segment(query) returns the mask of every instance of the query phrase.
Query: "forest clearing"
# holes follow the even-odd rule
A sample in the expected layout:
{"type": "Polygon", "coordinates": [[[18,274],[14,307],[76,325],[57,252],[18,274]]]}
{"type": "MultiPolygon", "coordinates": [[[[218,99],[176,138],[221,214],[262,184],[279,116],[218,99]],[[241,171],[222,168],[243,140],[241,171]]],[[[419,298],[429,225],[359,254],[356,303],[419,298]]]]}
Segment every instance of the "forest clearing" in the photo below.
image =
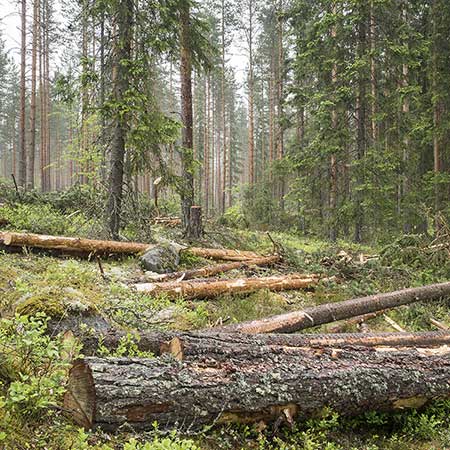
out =
{"type": "Polygon", "coordinates": [[[371,450],[450,449],[450,205],[449,201],[450,5],[446,0],[269,0],[16,0],[0,0],[0,325],[0,450],[154,450],[277,449],[371,450]]]}

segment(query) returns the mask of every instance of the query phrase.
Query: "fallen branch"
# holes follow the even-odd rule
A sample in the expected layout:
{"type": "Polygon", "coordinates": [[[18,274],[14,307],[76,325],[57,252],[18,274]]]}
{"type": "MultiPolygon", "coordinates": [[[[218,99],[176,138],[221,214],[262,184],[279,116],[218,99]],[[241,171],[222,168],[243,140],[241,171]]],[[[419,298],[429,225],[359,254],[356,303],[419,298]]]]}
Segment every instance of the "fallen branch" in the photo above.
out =
{"type": "Polygon", "coordinates": [[[444,331],[449,331],[450,329],[447,325],[445,325],[442,323],[432,318],[429,319],[429,320],[431,324],[435,326],[437,328],[444,331]]]}
{"type": "Polygon", "coordinates": [[[315,275],[290,274],[290,275],[255,278],[244,278],[213,281],[208,280],[152,283],[135,284],[134,287],[138,292],[144,292],[154,295],[165,294],[173,298],[177,298],[181,296],[187,298],[211,298],[226,294],[245,294],[257,291],[263,289],[274,291],[278,291],[302,289],[315,287],[319,281],[319,277],[315,275]]]}
{"type": "Polygon", "coordinates": [[[383,316],[386,322],[393,328],[397,331],[400,332],[405,332],[406,330],[402,327],[395,321],[387,315],[385,313],[383,316]]]}
{"type": "Polygon", "coordinates": [[[324,304],[302,310],[265,318],[217,328],[217,330],[222,332],[263,333],[270,333],[277,332],[288,333],[365,314],[426,300],[435,300],[450,295],[450,281],[416,288],[412,288],[348,300],[341,302],[324,304]]]}
{"type": "Polygon", "coordinates": [[[78,424],[87,428],[101,427],[106,430],[115,430],[125,423],[134,430],[151,429],[155,421],[163,428],[177,427],[180,431],[198,429],[207,424],[237,422],[244,423],[275,420],[292,423],[294,419],[316,416],[327,406],[341,415],[353,415],[372,410],[399,410],[419,407],[434,399],[449,397],[450,348],[446,346],[435,348],[375,348],[359,347],[349,348],[265,347],[227,348],[225,352],[216,346],[216,351],[203,356],[185,359],[179,354],[180,344],[175,341],[168,346],[174,357],[164,356],[150,359],[89,357],[75,362],[70,373],[64,405],[78,424]]]}
{"type": "Polygon", "coordinates": [[[179,279],[186,280],[203,277],[209,277],[233,270],[241,269],[250,267],[270,265],[280,261],[280,257],[275,255],[275,256],[262,257],[246,261],[240,261],[214,265],[196,269],[164,274],[146,275],[140,279],[141,281],[160,282],[171,280],[177,280],[179,279]]]}
{"type": "Polygon", "coordinates": [[[375,318],[379,316],[384,314],[384,310],[359,316],[353,317],[328,329],[329,333],[341,333],[345,331],[349,326],[356,325],[362,325],[367,321],[375,318]]]}

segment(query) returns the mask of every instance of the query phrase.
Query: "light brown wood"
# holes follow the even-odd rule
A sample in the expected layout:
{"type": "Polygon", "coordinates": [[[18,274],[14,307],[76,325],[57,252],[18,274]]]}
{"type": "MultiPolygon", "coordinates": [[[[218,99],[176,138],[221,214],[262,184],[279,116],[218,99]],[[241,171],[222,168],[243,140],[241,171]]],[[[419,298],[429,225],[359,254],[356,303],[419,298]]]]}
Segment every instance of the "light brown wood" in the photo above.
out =
{"type": "Polygon", "coordinates": [[[142,277],[140,281],[145,282],[161,282],[171,280],[186,280],[203,277],[210,277],[219,274],[238,269],[275,264],[282,259],[276,255],[274,256],[262,257],[250,260],[233,262],[221,264],[217,264],[196,269],[164,274],[146,275],[142,277]]]}
{"type": "Polygon", "coordinates": [[[274,291],[294,290],[315,287],[319,282],[319,277],[315,275],[291,274],[290,275],[255,278],[243,278],[213,281],[206,280],[196,281],[188,281],[157,283],[145,283],[133,285],[135,289],[140,292],[144,292],[153,295],[165,294],[172,298],[184,297],[187,298],[211,298],[225,294],[244,294],[263,289],[274,291]]]}
{"type": "Polygon", "coordinates": [[[433,300],[450,296],[450,282],[442,283],[407,289],[364,297],[333,303],[323,304],[301,310],[256,320],[221,327],[217,327],[217,331],[226,332],[258,333],[293,332],[314,327],[320,325],[350,318],[413,303],[418,301],[433,300]]]}

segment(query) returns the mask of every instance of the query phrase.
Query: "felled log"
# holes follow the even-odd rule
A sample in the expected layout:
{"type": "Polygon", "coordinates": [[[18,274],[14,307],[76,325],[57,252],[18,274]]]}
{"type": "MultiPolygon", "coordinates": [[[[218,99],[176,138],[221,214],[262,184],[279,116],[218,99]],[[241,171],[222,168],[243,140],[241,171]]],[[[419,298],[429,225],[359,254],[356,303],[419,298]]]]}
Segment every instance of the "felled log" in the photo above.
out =
{"type": "Polygon", "coordinates": [[[136,430],[151,429],[155,421],[163,428],[175,427],[181,431],[197,429],[205,425],[233,422],[248,423],[258,421],[284,421],[292,423],[294,419],[316,416],[327,406],[342,415],[353,415],[372,410],[386,411],[422,406],[432,399],[447,398],[450,394],[450,347],[426,348],[376,348],[360,347],[348,348],[266,347],[226,348],[222,350],[216,345],[217,350],[205,356],[187,359],[175,358],[169,355],[148,359],[89,357],[75,362],[70,373],[64,406],[71,414],[76,423],[89,429],[100,427],[106,430],[114,430],[126,423],[136,430]]]}
{"type": "Polygon", "coordinates": [[[254,252],[225,249],[214,249],[208,248],[188,247],[185,251],[196,256],[201,257],[208,259],[222,260],[235,261],[245,261],[258,258],[262,256],[254,252]]]}
{"type": "Polygon", "coordinates": [[[0,232],[0,242],[7,246],[18,247],[33,247],[53,250],[70,251],[68,252],[78,251],[82,253],[97,254],[129,254],[142,253],[155,245],[142,243],[96,240],[70,237],[43,235],[28,233],[0,232]]]}
{"type": "Polygon", "coordinates": [[[225,294],[244,294],[254,292],[263,289],[267,289],[273,291],[278,291],[302,289],[315,287],[319,281],[318,276],[314,275],[291,274],[289,275],[255,278],[244,278],[213,281],[208,280],[152,283],[145,283],[135,284],[134,287],[138,292],[144,292],[154,295],[165,294],[172,298],[184,297],[192,299],[197,298],[213,298],[225,294]]]}
{"type": "MultiPolygon", "coordinates": [[[[28,233],[4,232],[0,232],[0,243],[7,247],[33,247],[51,250],[58,250],[64,252],[102,255],[117,254],[136,254],[143,253],[156,245],[144,243],[97,240],[70,237],[43,235],[28,233]]],[[[241,252],[237,250],[198,248],[191,247],[184,250],[196,256],[213,259],[238,261],[258,258],[261,256],[253,252],[241,252]]]]}
{"type": "MultiPolygon", "coordinates": [[[[282,348],[286,351],[301,347],[318,348],[329,347],[340,348],[360,346],[371,347],[438,347],[450,344],[450,332],[390,333],[369,333],[365,334],[353,333],[329,334],[263,334],[253,335],[237,333],[217,333],[205,331],[201,332],[143,332],[131,336],[140,351],[152,353],[157,356],[167,353],[171,353],[171,343],[178,342],[179,351],[183,359],[195,357],[206,357],[218,351],[222,352],[226,351],[236,353],[240,351],[246,352],[248,348],[270,348],[277,349],[282,348]]],[[[129,332],[117,331],[90,333],[81,335],[80,340],[83,345],[82,354],[90,356],[96,354],[100,345],[113,351],[118,348],[122,340],[129,338],[129,332]]]]}
{"type": "Polygon", "coordinates": [[[450,329],[447,325],[445,325],[442,323],[432,318],[429,319],[429,320],[431,324],[435,326],[437,328],[444,331],[449,331],[450,329]]]}
{"type": "Polygon", "coordinates": [[[393,308],[415,302],[442,298],[450,295],[450,281],[416,288],[412,288],[348,300],[340,302],[324,304],[267,318],[219,327],[216,329],[224,332],[263,333],[272,333],[277,332],[286,333],[293,332],[312,327],[374,312],[393,308]]]}
{"type": "Polygon", "coordinates": [[[276,255],[274,256],[262,257],[251,260],[226,263],[213,265],[196,269],[189,270],[172,273],[151,275],[151,276],[146,275],[142,277],[142,281],[161,282],[171,280],[177,280],[179,279],[186,280],[203,277],[207,278],[212,276],[233,270],[246,268],[250,267],[270,265],[280,261],[280,257],[276,255]]]}

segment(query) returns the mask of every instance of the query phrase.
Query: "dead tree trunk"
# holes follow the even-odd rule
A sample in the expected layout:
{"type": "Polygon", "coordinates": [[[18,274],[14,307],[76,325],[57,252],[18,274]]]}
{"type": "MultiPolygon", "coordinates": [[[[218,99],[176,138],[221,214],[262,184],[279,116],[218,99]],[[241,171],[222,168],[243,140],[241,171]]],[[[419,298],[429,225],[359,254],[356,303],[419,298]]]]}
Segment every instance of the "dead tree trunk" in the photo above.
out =
{"type": "Polygon", "coordinates": [[[164,293],[172,298],[177,298],[181,296],[192,299],[197,298],[213,298],[225,294],[245,294],[257,291],[263,289],[267,289],[273,291],[280,291],[301,289],[314,287],[319,283],[319,278],[313,275],[289,274],[291,275],[256,278],[245,278],[214,281],[207,280],[197,281],[189,281],[158,283],[145,283],[133,285],[138,291],[156,295],[164,293]]]}
{"type": "Polygon", "coordinates": [[[415,288],[411,288],[392,292],[353,299],[341,302],[324,304],[308,308],[263,319],[245,322],[238,324],[221,327],[220,331],[226,332],[259,333],[271,333],[275,332],[288,333],[349,318],[425,300],[434,300],[450,295],[450,282],[436,284],[415,288]]]}
{"type": "Polygon", "coordinates": [[[190,247],[184,250],[198,257],[208,258],[217,260],[240,261],[246,261],[255,259],[262,256],[254,252],[248,251],[244,251],[225,249],[200,248],[196,247],[190,247]]]}
{"type": "Polygon", "coordinates": [[[233,270],[241,269],[250,267],[270,265],[280,261],[280,256],[269,256],[267,257],[262,257],[247,261],[218,264],[197,269],[151,276],[146,276],[142,278],[142,281],[157,282],[161,282],[171,280],[176,280],[182,278],[182,280],[186,280],[204,277],[209,277],[233,270]]]}
{"type": "MultiPolygon", "coordinates": [[[[95,240],[71,237],[43,235],[28,233],[0,232],[0,243],[8,247],[33,247],[54,250],[73,252],[101,254],[137,254],[142,253],[155,246],[154,245],[145,243],[95,240]]],[[[220,260],[243,261],[253,260],[262,257],[256,253],[226,249],[215,249],[190,247],[185,250],[191,254],[200,257],[220,260]]]]}
{"type": "Polygon", "coordinates": [[[354,415],[370,410],[396,410],[424,405],[428,400],[448,397],[450,393],[450,350],[448,346],[431,349],[379,348],[358,347],[341,349],[329,347],[319,348],[287,348],[279,347],[225,348],[215,345],[215,352],[201,357],[183,360],[165,355],[161,357],[148,359],[104,358],[91,357],[75,362],[71,371],[64,405],[78,424],[87,428],[100,427],[107,430],[114,430],[126,423],[135,429],[150,429],[155,420],[164,428],[176,427],[182,430],[199,428],[206,424],[279,420],[290,422],[294,419],[317,415],[326,406],[343,415],[354,415]]]}
{"type": "MultiPolygon", "coordinates": [[[[178,351],[177,356],[182,359],[188,359],[213,354],[219,347],[221,351],[234,351],[254,348],[283,348],[286,352],[300,347],[311,348],[318,348],[329,347],[340,348],[360,346],[369,347],[422,347],[438,347],[450,344],[450,332],[446,331],[411,333],[371,333],[309,334],[261,334],[253,335],[237,333],[216,333],[206,330],[199,332],[142,332],[136,335],[134,339],[139,350],[145,352],[150,352],[157,356],[170,352],[176,347],[178,351]]],[[[110,350],[116,350],[124,338],[128,338],[129,332],[119,331],[112,331],[94,334],[90,333],[79,333],[77,329],[73,329],[74,333],[80,336],[83,346],[82,350],[83,354],[89,356],[96,355],[100,345],[110,350]]],[[[68,331],[69,327],[63,327],[60,331],[68,331]]],[[[99,325],[104,326],[101,319],[99,325]]]]}

